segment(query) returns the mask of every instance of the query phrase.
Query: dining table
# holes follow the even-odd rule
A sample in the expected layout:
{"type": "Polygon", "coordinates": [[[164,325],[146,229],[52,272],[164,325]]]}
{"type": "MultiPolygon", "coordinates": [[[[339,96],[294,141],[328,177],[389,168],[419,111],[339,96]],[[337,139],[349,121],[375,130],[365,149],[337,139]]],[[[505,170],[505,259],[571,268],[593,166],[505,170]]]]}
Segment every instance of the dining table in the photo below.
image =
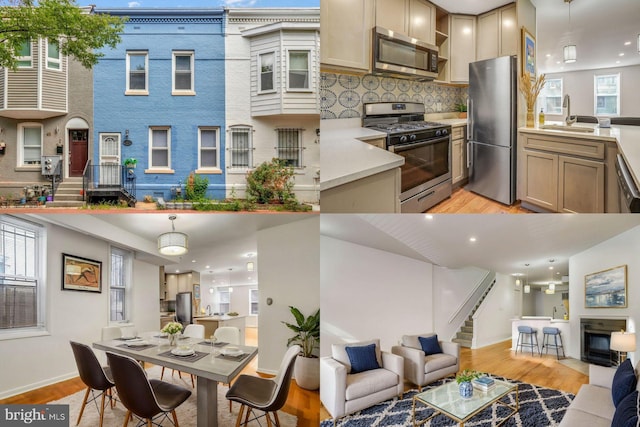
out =
{"type": "Polygon", "coordinates": [[[140,334],[144,338],[133,341],[121,339],[102,341],[92,343],[94,348],[131,357],[138,361],[145,362],[173,369],[196,376],[197,414],[197,427],[218,427],[217,406],[217,388],[218,382],[229,384],[258,354],[258,347],[239,345],[232,345],[242,352],[241,356],[224,355],[225,343],[213,343],[209,340],[189,338],[188,344],[193,350],[193,355],[187,357],[174,354],[179,352],[179,348],[184,348],[185,342],[180,340],[174,345],[170,345],[169,339],[157,333],[140,334]]]}

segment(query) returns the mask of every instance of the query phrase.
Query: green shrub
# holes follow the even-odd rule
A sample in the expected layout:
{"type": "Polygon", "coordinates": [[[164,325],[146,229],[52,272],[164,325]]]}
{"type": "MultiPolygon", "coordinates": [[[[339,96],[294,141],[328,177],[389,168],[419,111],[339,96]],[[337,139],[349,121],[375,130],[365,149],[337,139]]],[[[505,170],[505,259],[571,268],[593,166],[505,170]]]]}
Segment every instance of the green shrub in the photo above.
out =
{"type": "Polygon", "coordinates": [[[207,190],[209,185],[209,181],[208,178],[198,175],[193,172],[189,175],[186,185],[185,183],[185,196],[186,200],[195,201],[205,199],[207,190]]]}
{"type": "Polygon", "coordinates": [[[248,172],[246,179],[247,181],[247,198],[253,197],[259,203],[264,204],[274,202],[282,203],[291,198],[296,198],[292,192],[294,175],[294,171],[292,167],[288,167],[283,160],[274,158],[269,162],[264,162],[252,171],[248,172]]]}

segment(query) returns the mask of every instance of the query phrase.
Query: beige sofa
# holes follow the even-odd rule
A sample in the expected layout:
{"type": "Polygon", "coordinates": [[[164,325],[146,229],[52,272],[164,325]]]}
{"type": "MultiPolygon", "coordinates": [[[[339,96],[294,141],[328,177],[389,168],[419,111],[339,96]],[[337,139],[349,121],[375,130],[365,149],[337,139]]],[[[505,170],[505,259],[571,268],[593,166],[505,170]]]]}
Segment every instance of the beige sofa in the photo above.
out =
{"type": "MultiPolygon", "coordinates": [[[[612,398],[612,384],[616,369],[594,365],[589,365],[589,384],[583,384],[567,411],[560,424],[560,427],[610,427],[615,413],[615,407],[612,398]]],[[[640,367],[640,363],[635,366],[636,376],[640,367]]],[[[636,388],[640,391],[640,382],[636,388]]]]}
{"type": "Polygon", "coordinates": [[[434,333],[427,333],[416,335],[406,335],[402,336],[401,345],[392,347],[392,353],[404,358],[404,369],[405,379],[412,383],[417,385],[420,391],[423,386],[450,375],[456,374],[459,370],[460,354],[460,349],[459,344],[451,342],[438,341],[443,352],[439,354],[427,355],[422,350],[418,337],[427,337],[435,335],[434,333]]]}

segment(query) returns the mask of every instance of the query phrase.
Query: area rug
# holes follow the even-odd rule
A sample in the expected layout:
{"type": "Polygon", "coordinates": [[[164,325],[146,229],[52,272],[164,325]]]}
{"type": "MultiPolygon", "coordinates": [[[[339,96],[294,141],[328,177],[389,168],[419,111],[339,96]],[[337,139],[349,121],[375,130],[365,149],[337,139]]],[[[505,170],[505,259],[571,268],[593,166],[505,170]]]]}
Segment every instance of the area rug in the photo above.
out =
{"type": "MultiPolygon", "coordinates": [[[[534,427],[555,426],[559,424],[575,395],[565,392],[507,379],[500,377],[495,378],[504,380],[519,384],[519,411],[506,421],[502,426],[534,427]]],[[[404,394],[402,399],[392,399],[338,420],[336,426],[341,427],[412,427],[412,398],[419,392],[414,389],[404,394]]],[[[511,411],[502,405],[494,404],[467,421],[464,426],[479,426],[486,427],[499,425],[508,415],[511,411]]],[[[438,415],[423,425],[441,427],[458,425],[455,421],[443,415],[438,415]]],[[[421,405],[417,412],[418,420],[427,418],[433,414],[434,410],[421,405]]],[[[454,379],[449,378],[432,383],[423,387],[423,391],[443,384],[454,379]]],[[[502,399],[511,405],[515,405],[515,392],[502,399]]],[[[333,427],[333,421],[329,419],[321,422],[321,427],[333,427]]]]}
{"type": "MultiPolygon", "coordinates": [[[[170,368],[165,373],[163,380],[183,386],[192,391],[190,398],[175,410],[181,427],[196,427],[196,389],[191,387],[190,375],[182,373],[182,379],[180,379],[177,372],[172,377],[170,368]]],[[[224,398],[228,388],[218,383],[218,422],[220,427],[235,426],[240,404],[234,403],[232,412],[229,412],[229,402],[224,398]]],[[[69,404],[70,425],[75,425],[86,389],[51,403],[56,404],[69,404]]],[[[121,403],[118,403],[114,409],[106,407],[103,427],[122,427],[126,411],[121,403]]],[[[95,427],[99,426],[98,398],[98,406],[92,403],[87,404],[79,426],[90,427],[95,427]]],[[[279,410],[278,415],[282,426],[293,427],[297,426],[297,417],[279,410]]],[[[149,378],[160,379],[161,367],[154,366],[147,370],[149,378]]],[[[259,424],[256,420],[248,424],[252,427],[266,426],[266,420],[262,417],[259,424]]],[[[173,424],[168,420],[163,420],[161,426],[170,426],[173,424]]],[[[130,421],[129,426],[134,426],[138,423],[130,421]]]]}

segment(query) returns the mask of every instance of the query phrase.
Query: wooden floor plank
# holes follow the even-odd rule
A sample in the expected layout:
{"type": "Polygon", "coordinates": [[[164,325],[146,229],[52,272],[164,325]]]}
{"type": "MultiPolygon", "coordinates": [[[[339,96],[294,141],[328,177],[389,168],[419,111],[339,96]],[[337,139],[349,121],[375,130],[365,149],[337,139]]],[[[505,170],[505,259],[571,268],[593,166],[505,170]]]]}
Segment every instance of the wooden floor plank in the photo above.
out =
{"type": "Polygon", "coordinates": [[[532,211],[522,208],[519,201],[512,206],[508,206],[492,200],[459,187],[453,190],[452,196],[433,207],[426,212],[431,213],[450,213],[467,214],[471,213],[486,214],[508,213],[511,214],[534,213],[532,211]]]}

